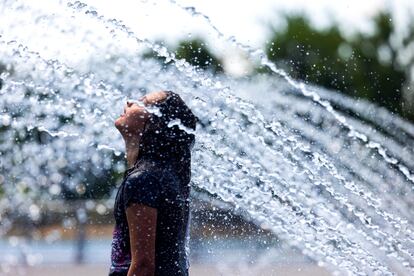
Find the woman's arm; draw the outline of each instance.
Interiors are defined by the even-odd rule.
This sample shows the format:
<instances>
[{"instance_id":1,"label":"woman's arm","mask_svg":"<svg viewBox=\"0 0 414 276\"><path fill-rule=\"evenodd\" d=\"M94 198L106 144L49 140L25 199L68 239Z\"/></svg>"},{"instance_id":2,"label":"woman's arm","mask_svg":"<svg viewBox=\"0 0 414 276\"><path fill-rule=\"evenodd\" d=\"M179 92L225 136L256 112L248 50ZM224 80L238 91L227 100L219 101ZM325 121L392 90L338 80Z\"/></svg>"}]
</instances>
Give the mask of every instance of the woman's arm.
<instances>
[{"instance_id":1,"label":"woman's arm","mask_svg":"<svg viewBox=\"0 0 414 276\"><path fill-rule=\"evenodd\" d=\"M131 265L129 269L128 276L153 276L155 272L155 245L156 235L157 213L157 209L142 204L132 203L126 210L127 219L129 228L129 232L131 249Z\"/></svg>"}]
</instances>

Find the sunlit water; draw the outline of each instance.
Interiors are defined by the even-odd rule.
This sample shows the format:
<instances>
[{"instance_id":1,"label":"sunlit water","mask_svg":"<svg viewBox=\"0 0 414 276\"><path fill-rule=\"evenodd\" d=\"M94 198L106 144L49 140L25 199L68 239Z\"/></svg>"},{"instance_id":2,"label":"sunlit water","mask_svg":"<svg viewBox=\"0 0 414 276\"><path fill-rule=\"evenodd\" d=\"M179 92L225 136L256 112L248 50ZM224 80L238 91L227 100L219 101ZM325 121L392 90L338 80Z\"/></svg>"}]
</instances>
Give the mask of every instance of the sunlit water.
<instances>
[{"instance_id":1,"label":"sunlit water","mask_svg":"<svg viewBox=\"0 0 414 276\"><path fill-rule=\"evenodd\" d=\"M217 77L195 69L162 46L139 36L119 20L109 18L81 2L55 3L41 8L28 1L3 1L0 7L0 61L9 69L2 74L0 132L1 171L0 178L2 194L0 198L1 234L6 233L19 216L26 214L35 222L42 217L42 209L52 199L56 199L64 188L81 192L88 174L100 175L111 168L120 173L124 172L122 139L113 126L113 121L121 112L126 99L136 98L150 91L164 89L177 91L201 120L197 132L197 140L193 154L192 173L193 186L217 196L257 223L270 229L284 241L321 265L343 274L409 275L414 272L413 196L414 178L414 126L384 109L295 81L265 58L263 53L224 36L207 17L193 8L186 8L170 0L169 9L184 9L195 22L200 16L218 37L245 51L250 58L274 70L275 76L234 79L225 76ZM142 59L139 53L150 49L173 63L166 67L153 59ZM100 52L87 62L77 64L70 61L78 55L87 60L95 48ZM64 51L57 47L59 43L71 45L71 51ZM143 7L154 4L144 1Z\"/></svg>"}]
</instances>

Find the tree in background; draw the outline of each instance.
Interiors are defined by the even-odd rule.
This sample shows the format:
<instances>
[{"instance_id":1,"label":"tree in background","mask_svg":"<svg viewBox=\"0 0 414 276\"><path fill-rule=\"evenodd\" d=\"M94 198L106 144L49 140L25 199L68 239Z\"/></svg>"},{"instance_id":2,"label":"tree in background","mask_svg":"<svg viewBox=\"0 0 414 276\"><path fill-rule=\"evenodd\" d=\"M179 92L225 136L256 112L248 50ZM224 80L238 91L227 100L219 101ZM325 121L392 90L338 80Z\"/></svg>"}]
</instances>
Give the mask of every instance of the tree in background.
<instances>
[{"instance_id":1,"label":"tree in background","mask_svg":"<svg viewBox=\"0 0 414 276\"><path fill-rule=\"evenodd\" d=\"M285 29L273 31L270 42L265 48L269 59L288 71L290 75L296 78L332 89L338 90L352 96L364 98L383 106L394 112L402 114L401 104L403 87L407 82L407 66L402 66L397 59L399 49L395 49L391 43L391 37L393 33L393 24L388 13L380 13L373 18L375 30L374 34L359 33L349 38L343 35L336 25L323 30L313 27L304 15L286 16L287 25Z\"/></svg>"},{"instance_id":2,"label":"tree in background","mask_svg":"<svg viewBox=\"0 0 414 276\"><path fill-rule=\"evenodd\" d=\"M399 61L407 70L407 75L409 78L409 84L404 87L403 94L403 102L402 106L403 114L407 117L414 121L414 64L414 51L411 49L414 49L414 23L409 25L407 34L403 37L400 46L402 50L399 53Z\"/></svg>"},{"instance_id":3,"label":"tree in background","mask_svg":"<svg viewBox=\"0 0 414 276\"><path fill-rule=\"evenodd\" d=\"M178 58L184 59L195 67L206 70L211 70L215 73L219 73L223 72L222 61L212 53L207 47L205 42L201 38L196 38L196 39L180 41L175 51Z\"/></svg>"},{"instance_id":4,"label":"tree in background","mask_svg":"<svg viewBox=\"0 0 414 276\"><path fill-rule=\"evenodd\" d=\"M169 51L175 53L177 58L181 59L185 59L188 63L197 68L201 70L210 70L214 73L220 73L224 72L221 59L212 53L207 46L207 44L203 39L199 38L188 40L182 40L178 42L178 46L174 47L166 47L171 49ZM165 64L170 64L164 60L166 59L158 55L154 51L150 51L143 54L143 58L152 58L156 59ZM165 46L165 43L161 41L158 41L157 44Z\"/></svg>"},{"instance_id":5,"label":"tree in background","mask_svg":"<svg viewBox=\"0 0 414 276\"><path fill-rule=\"evenodd\" d=\"M270 41L266 47L267 56L280 67L286 70L292 77L339 91L358 98L363 98L385 107L394 112L414 121L414 93L409 84L414 82L411 78L411 69L414 64L414 53L410 59L401 56L414 40L414 30L398 45L391 42L395 27L389 13L381 12L373 18L374 31L372 34L359 32L350 37L345 36L336 24L321 30L314 27L304 15L286 16L286 29L273 29ZM210 70L214 73L223 73L222 60L210 51L203 39L199 38L188 40L181 40L176 47L166 47L178 57L184 59L192 65L201 70ZM168 65L164 58L152 52L144 53L145 58L155 58ZM259 68L257 72L270 72L264 68ZM166 45L162 42L157 43L161 45Z\"/></svg>"}]
</instances>

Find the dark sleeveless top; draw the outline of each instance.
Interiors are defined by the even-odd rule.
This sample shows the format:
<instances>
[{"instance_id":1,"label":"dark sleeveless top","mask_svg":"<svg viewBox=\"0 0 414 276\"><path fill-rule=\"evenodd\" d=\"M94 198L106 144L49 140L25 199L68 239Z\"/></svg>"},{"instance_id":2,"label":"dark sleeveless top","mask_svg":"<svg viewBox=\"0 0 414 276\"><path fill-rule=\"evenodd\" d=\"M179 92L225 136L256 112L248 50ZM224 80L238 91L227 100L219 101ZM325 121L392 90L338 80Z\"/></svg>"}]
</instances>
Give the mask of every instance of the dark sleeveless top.
<instances>
[{"instance_id":1,"label":"dark sleeveless top","mask_svg":"<svg viewBox=\"0 0 414 276\"><path fill-rule=\"evenodd\" d=\"M140 160L130 169L125 172L123 181L120 186L117 193L114 206L115 227L113 233L111 260L111 265L109 275L127 275L131 260L130 244L128 223L125 210L131 203L140 203L157 209L157 219L155 261L155 275L188 275L188 270L189 266L188 257L189 225L189 186L180 184L180 179L167 164L158 162L155 160Z\"/></svg>"}]
</instances>

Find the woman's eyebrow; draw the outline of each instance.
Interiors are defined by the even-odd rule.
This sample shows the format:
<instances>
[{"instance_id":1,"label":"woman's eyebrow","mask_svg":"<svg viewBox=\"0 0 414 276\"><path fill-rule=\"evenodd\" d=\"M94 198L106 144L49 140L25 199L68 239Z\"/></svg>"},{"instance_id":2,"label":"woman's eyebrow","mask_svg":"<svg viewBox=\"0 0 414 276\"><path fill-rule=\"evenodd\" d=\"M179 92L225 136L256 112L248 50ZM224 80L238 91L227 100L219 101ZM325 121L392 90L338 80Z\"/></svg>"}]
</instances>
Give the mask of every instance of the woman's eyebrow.
<instances>
[{"instance_id":1,"label":"woman's eyebrow","mask_svg":"<svg viewBox=\"0 0 414 276\"><path fill-rule=\"evenodd\" d=\"M148 104L147 100L145 96L143 96L139 98L139 101L142 101L146 106Z\"/></svg>"}]
</instances>

